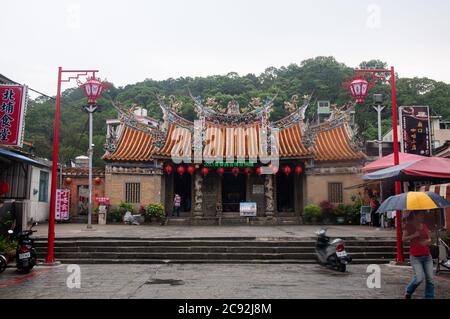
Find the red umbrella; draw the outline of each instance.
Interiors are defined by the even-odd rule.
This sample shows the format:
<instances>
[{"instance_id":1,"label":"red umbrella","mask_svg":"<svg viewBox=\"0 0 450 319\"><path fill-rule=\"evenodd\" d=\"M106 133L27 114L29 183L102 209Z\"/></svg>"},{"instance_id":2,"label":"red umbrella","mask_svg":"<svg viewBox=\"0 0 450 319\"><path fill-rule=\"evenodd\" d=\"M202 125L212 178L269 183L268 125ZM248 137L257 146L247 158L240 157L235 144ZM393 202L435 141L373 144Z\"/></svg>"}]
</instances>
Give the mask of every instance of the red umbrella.
<instances>
[{"instance_id":1,"label":"red umbrella","mask_svg":"<svg viewBox=\"0 0 450 319\"><path fill-rule=\"evenodd\" d=\"M362 173L367 173L394 166L394 155L393 153L389 155L388 155L370 163L362 168ZM412 162L423 159L428 158L428 157L413 154L403 153L399 152L399 164L403 164L408 162Z\"/></svg>"}]
</instances>

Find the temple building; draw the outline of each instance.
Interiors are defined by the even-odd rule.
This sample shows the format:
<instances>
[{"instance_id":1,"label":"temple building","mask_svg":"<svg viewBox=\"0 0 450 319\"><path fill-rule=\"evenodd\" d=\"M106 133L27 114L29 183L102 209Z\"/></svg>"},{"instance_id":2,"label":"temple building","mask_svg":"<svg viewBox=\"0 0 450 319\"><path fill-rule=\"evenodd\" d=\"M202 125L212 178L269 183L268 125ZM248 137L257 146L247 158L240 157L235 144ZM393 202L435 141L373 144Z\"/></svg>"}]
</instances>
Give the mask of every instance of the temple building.
<instances>
[{"instance_id":1,"label":"temple building","mask_svg":"<svg viewBox=\"0 0 450 319\"><path fill-rule=\"evenodd\" d=\"M234 100L223 106L213 98L202 99L191 95L195 108L197 119L192 122L179 115L182 105L174 96L158 98L163 115L161 122L142 114L142 109L135 107L130 110L115 106L119 113L118 120L107 120L107 138L105 146L105 196L109 197L112 205L118 205L122 201L133 203L137 206L162 202L168 215L172 213L174 194L181 195L181 216L192 224L220 224L226 222L238 222L246 220L240 216L241 203L256 203L256 215L251 221L261 224L301 223L303 210L306 204L328 201L336 204L350 202L354 191L345 189L361 182L360 171L366 157L363 153L350 117L353 105L347 105L339 108L333 104L331 116L325 121L315 125L305 121L305 114L310 102L310 97L294 96L283 104L289 115L277 121L271 121L270 116L275 98L254 98L244 109Z\"/></svg>"}]
</instances>

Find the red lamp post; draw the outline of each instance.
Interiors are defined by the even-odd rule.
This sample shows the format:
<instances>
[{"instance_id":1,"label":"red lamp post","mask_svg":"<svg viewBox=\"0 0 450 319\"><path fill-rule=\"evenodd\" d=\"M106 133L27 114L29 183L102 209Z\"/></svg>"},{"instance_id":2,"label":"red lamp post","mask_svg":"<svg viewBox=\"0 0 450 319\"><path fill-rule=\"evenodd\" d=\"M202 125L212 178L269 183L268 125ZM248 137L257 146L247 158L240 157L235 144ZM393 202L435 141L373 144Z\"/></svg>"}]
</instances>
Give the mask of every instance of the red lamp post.
<instances>
[{"instance_id":1,"label":"red lamp post","mask_svg":"<svg viewBox=\"0 0 450 319\"><path fill-rule=\"evenodd\" d=\"M380 69L366 70L355 70L356 74L356 78L350 83L347 86L357 103L363 103L370 89L378 79L391 85L392 111L393 144L394 152L394 165L399 165L399 145L397 126L397 105L396 98L395 75L394 66L389 70ZM402 215L401 211L396 211L396 230L397 244L396 246L397 250L396 261L400 263L404 262L402 235ZM401 194L401 186L399 181L395 181L395 194ZM367 75L371 77L371 81L369 82L363 77Z\"/></svg>"},{"instance_id":2,"label":"red lamp post","mask_svg":"<svg viewBox=\"0 0 450 319\"><path fill-rule=\"evenodd\" d=\"M76 80L78 84L81 84L79 80L80 76L87 76L92 75L93 79L98 70L63 70L61 66L58 69L58 75L57 90L55 112L54 124L53 147L52 168L51 189L48 232L48 246L46 259L46 263L50 265L55 264L54 253L54 240L55 236L54 229L55 218L56 200L57 174L58 160L59 138L60 107L61 97L61 87L63 82L69 82L72 80ZM63 78L63 74L68 76Z\"/></svg>"}]
</instances>

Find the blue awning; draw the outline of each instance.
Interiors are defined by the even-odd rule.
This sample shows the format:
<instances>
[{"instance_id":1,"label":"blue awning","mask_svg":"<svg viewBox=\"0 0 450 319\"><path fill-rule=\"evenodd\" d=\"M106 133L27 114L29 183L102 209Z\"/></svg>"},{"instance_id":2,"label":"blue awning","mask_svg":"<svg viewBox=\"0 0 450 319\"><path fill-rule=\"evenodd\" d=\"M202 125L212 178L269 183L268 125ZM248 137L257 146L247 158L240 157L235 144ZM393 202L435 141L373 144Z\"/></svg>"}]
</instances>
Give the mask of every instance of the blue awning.
<instances>
[{"instance_id":1,"label":"blue awning","mask_svg":"<svg viewBox=\"0 0 450 319\"><path fill-rule=\"evenodd\" d=\"M415 163L414 161L410 162L409 162L398 165L383 169L370 173L363 175L362 179L366 181L371 180L380 180L387 179L400 176L402 172L402 168L403 169Z\"/></svg>"},{"instance_id":2,"label":"blue awning","mask_svg":"<svg viewBox=\"0 0 450 319\"><path fill-rule=\"evenodd\" d=\"M4 157L11 160L15 161L22 162L38 167L43 167L41 168L48 167L48 166L35 160L21 154L2 148L0 148L0 157Z\"/></svg>"}]
</instances>

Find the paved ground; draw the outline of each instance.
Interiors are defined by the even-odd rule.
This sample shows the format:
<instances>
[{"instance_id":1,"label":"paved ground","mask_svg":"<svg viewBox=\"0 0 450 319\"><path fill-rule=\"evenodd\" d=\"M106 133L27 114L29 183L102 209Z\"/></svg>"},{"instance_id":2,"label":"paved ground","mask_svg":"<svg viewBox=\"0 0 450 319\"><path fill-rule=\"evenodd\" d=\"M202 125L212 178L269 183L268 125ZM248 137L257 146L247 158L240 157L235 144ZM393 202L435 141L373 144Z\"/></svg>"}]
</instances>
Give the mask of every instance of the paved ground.
<instances>
[{"instance_id":1,"label":"paved ground","mask_svg":"<svg viewBox=\"0 0 450 319\"><path fill-rule=\"evenodd\" d=\"M81 288L68 289L66 282L69 274L66 264L51 268L37 266L30 275L17 274L14 268L7 269L0 277L0 298L160 298L181 299L202 298L238 299L243 298L353 298L402 298L404 288L411 276L411 268L381 265L381 288L368 289L366 282L368 274L366 265L350 265L348 273L340 273L315 265L207 265L81 265ZM444 274L435 277L437 298L450 298L450 275ZM420 287L415 298L422 298L424 287Z\"/></svg>"},{"instance_id":2,"label":"paved ground","mask_svg":"<svg viewBox=\"0 0 450 319\"><path fill-rule=\"evenodd\" d=\"M321 226L298 225L288 226L157 226L143 225L139 226L125 225L94 225L94 230L87 230L85 225L79 224L57 224L55 227L55 233L57 238L70 237L126 237L152 238L191 237L294 237L298 238L315 237L314 232ZM328 225L328 234L333 237L340 236L373 237L395 237L395 230L378 229L366 226L342 226ZM48 225L44 224L34 228L39 231L34 236L47 238L48 229Z\"/></svg>"}]
</instances>

